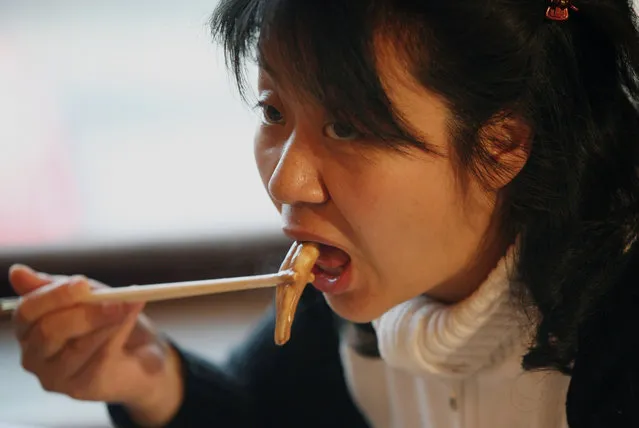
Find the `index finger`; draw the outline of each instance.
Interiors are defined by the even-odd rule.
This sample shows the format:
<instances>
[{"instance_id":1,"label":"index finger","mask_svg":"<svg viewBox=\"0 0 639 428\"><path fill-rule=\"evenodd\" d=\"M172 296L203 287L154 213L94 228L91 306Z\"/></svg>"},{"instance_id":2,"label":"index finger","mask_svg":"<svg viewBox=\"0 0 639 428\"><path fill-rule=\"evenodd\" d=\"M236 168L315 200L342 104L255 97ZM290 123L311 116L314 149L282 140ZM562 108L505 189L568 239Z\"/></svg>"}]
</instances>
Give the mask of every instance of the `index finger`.
<instances>
[{"instance_id":1,"label":"index finger","mask_svg":"<svg viewBox=\"0 0 639 428\"><path fill-rule=\"evenodd\" d=\"M91 288L86 278L82 277L72 277L58 280L46 285L23 297L21 302L14 314L14 321L16 324L18 338L21 337L29 330L30 326L42 317L50 312L70 307L82 302L90 293Z\"/></svg>"},{"instance_id":2,"label":"index finger","mask_svg":"<svg viewBox=\"0 0 639 428\"><path fill-rule=\"evenodd\" d=\"M16 293L21 296L28 294L43 286L44 286L58 279L67 278L66 276L52 275L42 272L37 272L28 266L20 264L15 264L10 267L8 276L11 284Z\"/></svg>"}]
</instances>

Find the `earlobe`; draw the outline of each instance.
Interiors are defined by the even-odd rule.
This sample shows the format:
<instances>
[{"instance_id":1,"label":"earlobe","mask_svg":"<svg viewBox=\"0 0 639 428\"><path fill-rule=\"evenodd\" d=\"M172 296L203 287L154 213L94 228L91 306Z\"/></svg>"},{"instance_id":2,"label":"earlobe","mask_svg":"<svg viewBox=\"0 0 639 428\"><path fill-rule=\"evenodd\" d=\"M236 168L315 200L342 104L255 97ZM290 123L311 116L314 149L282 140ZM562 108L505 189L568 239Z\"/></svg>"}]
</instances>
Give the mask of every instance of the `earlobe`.
<instances>
[{"instance_id":1,"label":"earlobe","mask_svg":"<svg viewBox=\"0 0 639 428\"><path fill-rule=\"evenodd\" d=\"M506 115L502 115L493 119L489 124L485 125L481 132L481 140L485 150L489 157L488 164L486 169L489 173L488 180L493 188L498 189L505 187L520 173L529 158L532 146L532 131L529 125L522 120Z\"/></svg>"}]
</instances>

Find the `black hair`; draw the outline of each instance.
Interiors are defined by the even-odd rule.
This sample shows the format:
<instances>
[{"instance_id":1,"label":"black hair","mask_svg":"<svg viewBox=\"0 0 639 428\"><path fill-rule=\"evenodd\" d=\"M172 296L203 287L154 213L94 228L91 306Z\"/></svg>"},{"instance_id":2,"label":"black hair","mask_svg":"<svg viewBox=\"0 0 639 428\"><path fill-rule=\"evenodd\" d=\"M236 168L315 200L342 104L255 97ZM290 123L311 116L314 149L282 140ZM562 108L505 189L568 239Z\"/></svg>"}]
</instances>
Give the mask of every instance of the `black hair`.
<instances>
[{"instance_id":1,"label":"black hair","mask_svg":"<svg viewBox=\"0 0 639 428\"><path fill-rule=\"evenodd\" d=\"M388 99L376 69L375 37L383 33L405 58L411 75L422 85L444 98L452 114L450 129L455 156L461 167L487 183L502 167L486 151L483 133L489 124L506 116L516 117L532 129L529 155L523 170L502 190L501 226L507 235L518 240L518 289L514 290L536 314L536 337L522 363L526 369L553 368L569 374L578 351L580 330L614 290L623 274L637 259L631 247L639 231L639 82L639 37L631 2L623 0L582 0L567 21L557 22L545 18L546 2L539 0L426 0L417 2L384 0L222 0L211 20L212 33L225 49L227 62L242 92L246 89L243 71L247 59L269 67L263 48L276 49L278 57L287 60L278 70L331 113L375 137L373 142L393 149L407 145L428 149L427 143L411 133Z\"/></svg>"}]
</instances>

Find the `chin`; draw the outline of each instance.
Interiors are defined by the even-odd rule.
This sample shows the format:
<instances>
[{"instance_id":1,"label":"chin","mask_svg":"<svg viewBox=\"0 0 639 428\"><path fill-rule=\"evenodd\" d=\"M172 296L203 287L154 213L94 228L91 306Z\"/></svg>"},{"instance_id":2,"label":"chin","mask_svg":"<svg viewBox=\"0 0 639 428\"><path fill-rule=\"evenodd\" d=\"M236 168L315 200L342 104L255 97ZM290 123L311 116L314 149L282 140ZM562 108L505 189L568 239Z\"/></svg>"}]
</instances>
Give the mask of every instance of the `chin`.
<instances>
[{"instance_id":1,"label":"chin","mask_svg":"<svg viewBox=\"0 0 639 428\"><path fill-rule=\"evenodd\" d=\"M355 323L368 323L379 317L392 307L385 305L377 299L373 299L370 295L363 295L363 293L354 291L336 295L324 293L325 300L331 308L337 315L346 320Z\"/></svg>"}]
</instances>

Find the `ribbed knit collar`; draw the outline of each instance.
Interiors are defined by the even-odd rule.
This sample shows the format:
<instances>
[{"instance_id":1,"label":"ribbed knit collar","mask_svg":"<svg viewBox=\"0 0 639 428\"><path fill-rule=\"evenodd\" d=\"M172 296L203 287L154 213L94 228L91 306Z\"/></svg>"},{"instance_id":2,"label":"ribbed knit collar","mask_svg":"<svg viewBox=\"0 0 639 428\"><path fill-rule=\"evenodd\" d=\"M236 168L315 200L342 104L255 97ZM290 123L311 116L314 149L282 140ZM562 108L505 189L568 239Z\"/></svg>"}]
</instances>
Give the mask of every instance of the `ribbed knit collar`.
<instances>
[{"instance_id":1,"label":"ribbed knit collar","mask_svg":"<svg viewBox=\"0 0 639 428\"><path fill-rule=\"evenodd\" d=\"M388 365L417 374L428 374L451 378L464 378L505 358L515 341L522 333L520 320L510 298L510 280L514 251L512 247L479 288L465 300L452 305L446 305L425 296L420 296L397 306L372 322L377 334L380 354Z\"/></svg>"}]
</instances>

